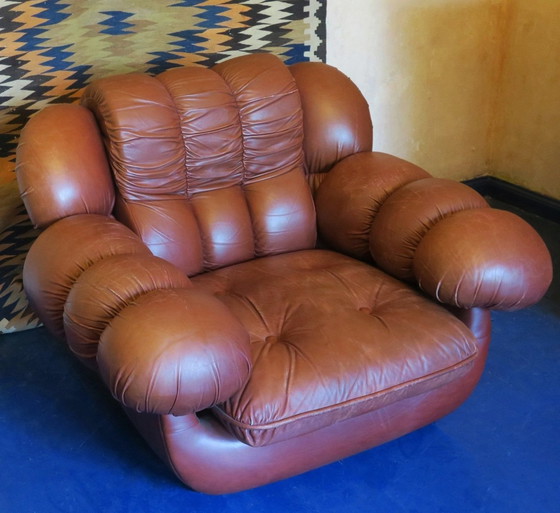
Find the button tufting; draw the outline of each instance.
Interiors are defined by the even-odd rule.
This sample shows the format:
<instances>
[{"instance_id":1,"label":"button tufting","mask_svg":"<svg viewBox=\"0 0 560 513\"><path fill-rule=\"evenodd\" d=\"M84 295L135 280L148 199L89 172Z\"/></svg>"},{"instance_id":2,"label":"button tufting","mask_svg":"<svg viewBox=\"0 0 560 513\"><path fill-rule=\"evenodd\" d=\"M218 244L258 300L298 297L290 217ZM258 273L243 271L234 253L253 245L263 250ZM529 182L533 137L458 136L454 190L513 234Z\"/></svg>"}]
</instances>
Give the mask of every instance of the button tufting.
<instances>
[{"instance_id":1,"label":"button tufting","mask_svg":"<svg viewBox=\"0 0 560 513\"><path fill-rule=\"evenodd\" d=\"M363 313L368 314L368 315L372 313L372 309L368 307L361 307L360 309L359 307L359 312Z\"/></svg>"},{"instance_id":2,"label":"button tufting","mask_svg":"<svg viewBox=\"0 0 560 513\"><path fill-rule=\"evenodd\" d=\"M265 343L277 343L278 341L278 337L274 336L269 336L265 338Z\"/></svg>"}]
</instances>

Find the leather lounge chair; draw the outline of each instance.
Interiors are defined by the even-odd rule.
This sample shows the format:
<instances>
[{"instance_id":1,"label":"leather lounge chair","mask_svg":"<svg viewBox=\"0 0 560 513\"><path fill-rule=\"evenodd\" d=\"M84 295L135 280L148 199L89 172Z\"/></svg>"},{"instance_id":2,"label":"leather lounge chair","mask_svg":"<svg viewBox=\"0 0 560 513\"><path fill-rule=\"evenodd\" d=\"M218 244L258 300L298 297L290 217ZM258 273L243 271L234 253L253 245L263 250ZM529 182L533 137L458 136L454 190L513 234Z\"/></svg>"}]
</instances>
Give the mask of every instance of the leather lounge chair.
<instances>
[{"instance_id":1,"label":"leather lounge chair","mask_svg":"<svg viewBox=\"0 0 560 513\"><path fill-rule=\"evenodd\" d=\"M551 281L551 260L543 241L529 225L511 213L490 208L484 198L462 183L432 177L420 167L393 156L372 151L372 125L367 103L355 85L337 69L318 62L286 66L273 55L257 54L230 59L211 68L179 67L154 76L139 73L101 78L87 87L79 105L59 104L43 109L25 126L18 149L17 176L23 200L34 224L42 229L25 262L24 287L44 326L61 338L86 366L95 370L153 449L188 487L207 493L228 493L283 479L370 448L434 422L465 402L482 374L490 338L490 309L519 309L539 301Z\"/></svg>"}]
</instances>

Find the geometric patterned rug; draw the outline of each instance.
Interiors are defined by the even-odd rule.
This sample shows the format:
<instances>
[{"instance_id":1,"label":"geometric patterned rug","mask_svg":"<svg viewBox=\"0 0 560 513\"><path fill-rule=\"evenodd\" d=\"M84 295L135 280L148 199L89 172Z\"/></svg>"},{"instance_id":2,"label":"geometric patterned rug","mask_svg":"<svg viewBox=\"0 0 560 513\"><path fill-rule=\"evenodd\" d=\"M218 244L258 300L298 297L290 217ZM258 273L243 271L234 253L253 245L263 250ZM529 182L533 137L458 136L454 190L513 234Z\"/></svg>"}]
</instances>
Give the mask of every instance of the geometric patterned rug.
<instances>
[{"instance_id":1,"label":"geometric patterned rug","mask_svg":"<svg viewBox=\"0 0 560 513\"><path fill-rule=\"evenodd\" d=\"M94 79L111 74L135 71L157 73L169 68L195 64L208 66L234 56L257 52L273 52L289 64L304 61L324 61L326 57L326 0L108 0L84 1L62 0L1 0L0 5L0 185L14 180L15 152L20 130L32 114L50 104L77 101L86 85ZM0 221L7 229L0 237L0 333L32 327L38 323L30 314L22 291L18 292L21 282L21 262L34 233L23 212L19 212L15 219Z\"/></svg>"},{"instance_id":2,"label":"geometric patterned rug","mask_svg":"<svg viewBox=\"0 0 560 513\"><path fill-rule=\"evenodd\" d=\"M14 224L0 233L0 333L8 333L33 328L40 324L38 319L29 306L27 299L23 291L22 274L22 269L26 253L38 234L33 228L24 208L22 207L14 220Z\"/></svg>"}]
</instances>

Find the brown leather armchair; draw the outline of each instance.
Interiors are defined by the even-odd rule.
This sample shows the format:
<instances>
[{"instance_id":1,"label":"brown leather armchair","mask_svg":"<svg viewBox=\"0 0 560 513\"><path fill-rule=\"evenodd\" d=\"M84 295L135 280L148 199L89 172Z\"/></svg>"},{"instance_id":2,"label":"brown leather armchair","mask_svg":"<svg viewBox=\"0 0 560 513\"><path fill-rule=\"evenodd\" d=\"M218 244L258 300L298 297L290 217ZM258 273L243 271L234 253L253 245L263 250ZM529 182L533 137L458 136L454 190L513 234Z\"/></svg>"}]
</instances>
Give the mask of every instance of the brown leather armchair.
<instances>
[{"instance_id":1,"label":"brown leather armchair","mask_svg":"<svg viewBox=\"0 0 560 513\"><path fill-rule=\"evenodd\" d=\"M468 397L482 373L490 337L490 308L517 309L539 301L551 281L551 260L544 243L528 224L510 213L489 208L484 198L460 183L433 178L419 167L392 156L371 151L372 128L367 104L357 88L338 70L320 63L303 63L288 67L271 55L260 54L231 59L210 69L194 67L172 69L155 77L139 74L106 77L88 86L79 105L57 105L44 109L27 124L19 144L17 174L22 196L33 222L43 229L25 262L24 283L31 302L48 329L65 340L73 352L85 365L96 370L150 445L188 487L210 493L234 492L291 476L366 449L431 423L456 408Z\"/></svg>"}]
</instances>

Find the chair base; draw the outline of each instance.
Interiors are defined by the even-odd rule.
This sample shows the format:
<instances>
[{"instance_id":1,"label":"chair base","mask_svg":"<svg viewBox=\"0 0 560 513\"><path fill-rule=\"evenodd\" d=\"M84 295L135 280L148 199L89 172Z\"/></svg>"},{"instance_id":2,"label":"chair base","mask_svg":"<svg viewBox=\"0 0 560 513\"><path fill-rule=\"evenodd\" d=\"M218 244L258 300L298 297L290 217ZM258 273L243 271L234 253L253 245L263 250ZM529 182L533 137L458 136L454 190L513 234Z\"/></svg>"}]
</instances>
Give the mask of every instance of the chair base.
<instances>
[{"instance_id":1,"label":"chair base","mask_svg":"<svg viewBox=\"0 0 560 513\"><path fill-rule=\"evenodd\" d=\"M475 333L479 346L479 352L475 364L467 374L441 387L423 394L396 402L369 413L337 423L302 436L261 447L251 447L239 441L216 420L211 412L178 417L140 414L128 410L127 414L155 452L170 466L181 481L194 490L211 494L231 493L252 488L296 475L371 448L416 430L441 418L455 409L466 400L478 382L484 368L490 339L490 316L488 311L475 309L455 313Z\"/></svg>"}]
</instances>

